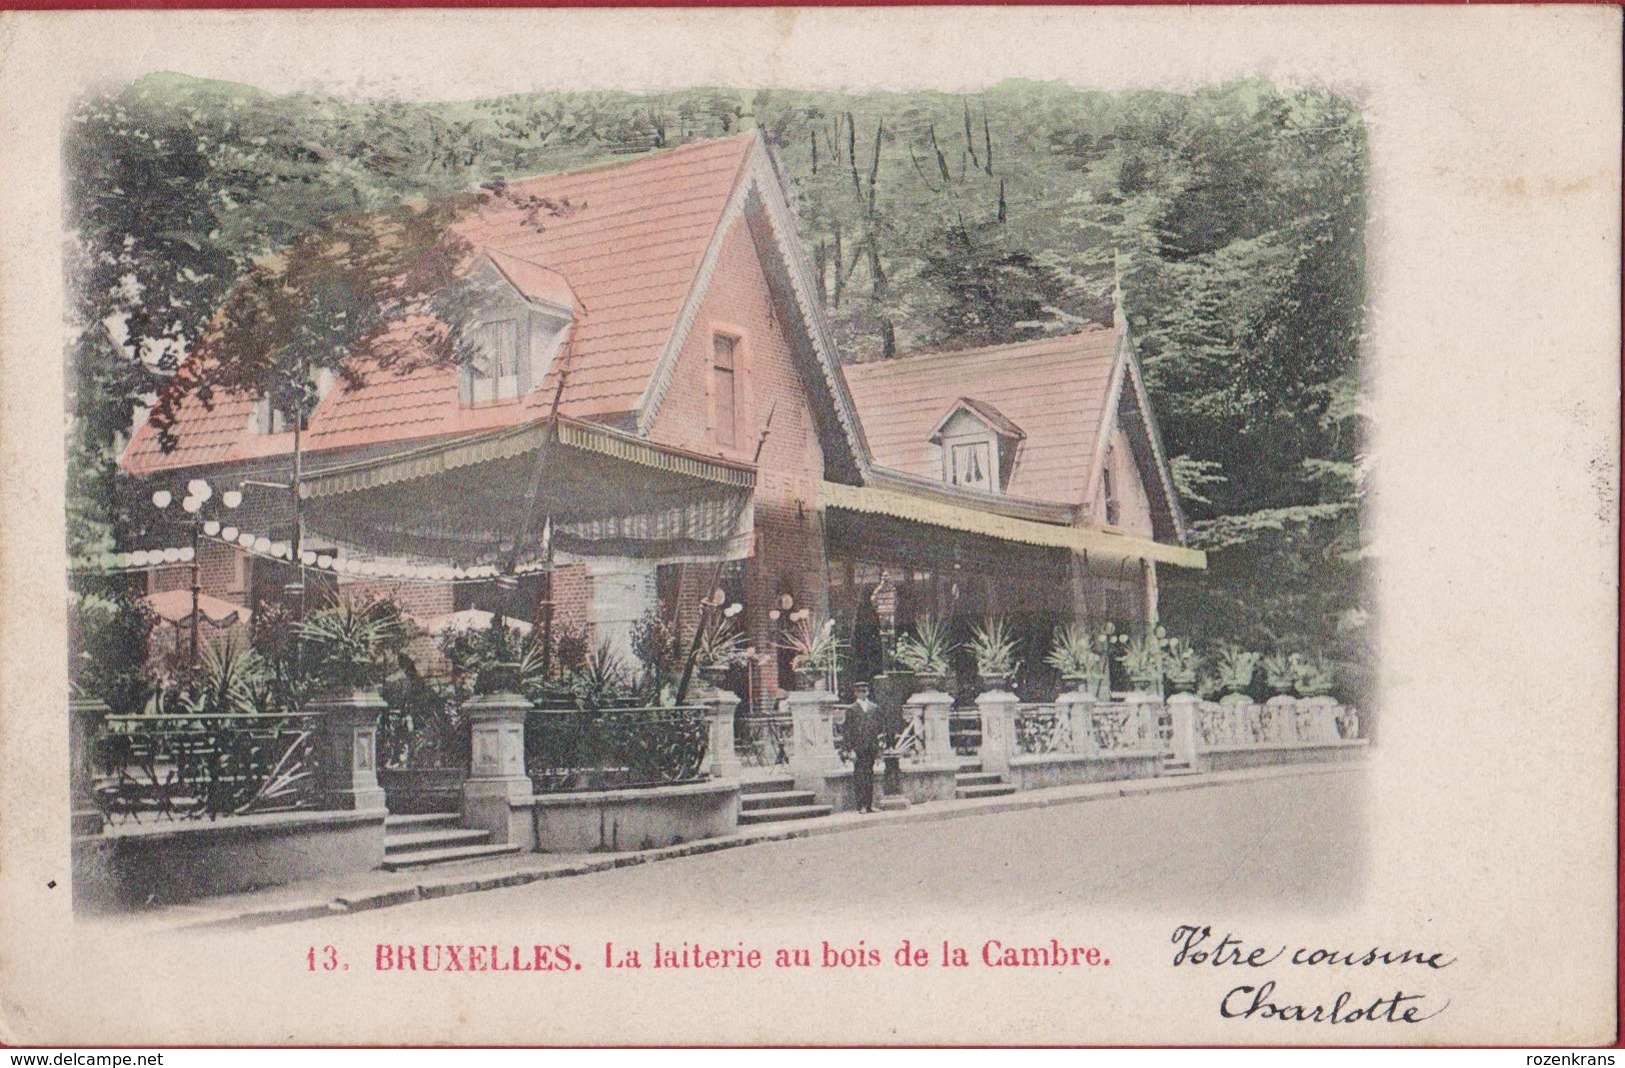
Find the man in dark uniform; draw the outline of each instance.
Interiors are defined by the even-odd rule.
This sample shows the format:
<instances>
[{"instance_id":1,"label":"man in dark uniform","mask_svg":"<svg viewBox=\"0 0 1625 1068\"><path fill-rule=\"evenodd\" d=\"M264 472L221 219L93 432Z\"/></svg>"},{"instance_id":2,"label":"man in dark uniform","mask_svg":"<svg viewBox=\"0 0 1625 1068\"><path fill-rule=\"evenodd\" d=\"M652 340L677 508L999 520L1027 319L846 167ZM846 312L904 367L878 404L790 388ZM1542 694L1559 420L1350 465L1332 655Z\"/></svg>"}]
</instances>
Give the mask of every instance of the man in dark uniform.
<instances>
[{"instance_id":1,"label":"man in dark uniform","mask_svg":"<svg viewBox=\"0 0 1625 1068\"><path fill-rule=\"evenodd\" d=\"M870 698L869 683L860 681L854 684L854 700L847 710L844 731L846 745L852 750L854 757L854 788L857 811L874 812L874 766L879 754L879 708Z\"/></svg>"}]
</instances>

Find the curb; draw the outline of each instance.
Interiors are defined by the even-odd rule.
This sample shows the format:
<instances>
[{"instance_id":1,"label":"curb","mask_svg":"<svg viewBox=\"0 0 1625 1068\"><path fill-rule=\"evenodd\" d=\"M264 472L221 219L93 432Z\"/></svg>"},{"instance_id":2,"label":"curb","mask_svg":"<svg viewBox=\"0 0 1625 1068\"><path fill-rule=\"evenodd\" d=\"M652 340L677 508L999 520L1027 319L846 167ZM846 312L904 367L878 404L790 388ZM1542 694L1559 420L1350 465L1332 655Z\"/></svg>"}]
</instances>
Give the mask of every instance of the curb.
<instances>
[{"instance_id":1,"label":"curb","mask_svg":"<svg viewBox=\"0 0 1625 1068\"><path fill-rule=\"evenodd\" d=\"M944 802L861 818L826 817L827 822L732 835L594 859L481 876L465 874L411 886L249 911L174 925L176 930L191 931L264 927L369 911L429 900L500 889L719 852L763 843L784 842L875 828L919 824L1162 793L1171 793L1258 781L1349 772L1367 767L1367 759L1331 763L1298 765L1171 777L1126 780L1047 789L994 798Z\"/></svg>"}]
</instances>

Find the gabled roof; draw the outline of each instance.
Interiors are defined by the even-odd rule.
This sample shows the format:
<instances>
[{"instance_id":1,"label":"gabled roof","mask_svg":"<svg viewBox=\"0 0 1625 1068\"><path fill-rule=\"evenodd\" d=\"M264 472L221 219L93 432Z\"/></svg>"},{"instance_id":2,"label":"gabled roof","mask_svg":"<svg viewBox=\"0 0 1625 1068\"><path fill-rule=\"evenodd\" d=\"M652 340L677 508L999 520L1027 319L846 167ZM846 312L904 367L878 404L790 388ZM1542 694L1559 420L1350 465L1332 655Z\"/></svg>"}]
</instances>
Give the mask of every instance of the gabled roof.
<instances>
[{"instance_id":1,"label":"gabled roof","mask_svg":"<svg viewBox=\"0 0 1625 1068\"><path fill-rule=\"evenodd\" d=\"M1117 327L1093 326L1067 335L963 351L915 354L882 361L848 365L844 370L864 426L876 471L894 470L917 479L940 482L942 461L933 440L946 418L962 408L972 409L992 425L996 419L1023 435L1021 460L1002 489L1005 495L1025 501L1084 509L1094 497L1111 429L1121 418L1145 461L1142 470L1162 539L1183 541L1183 524L1127 330L1121 323Z\"/></svg>"},{"instance_id":2,"label":"gabled roof","mask_svg":"<svg viewBox=\"0 0 1625 1068\"><path fill-rule=\"evenodd\" d=\"M928 439L936 443L940 440L947 425L958 412L965 411L980 421L996 434L1005 438L1020 440L1026 437L1023 430L991 404L971 397L960 397L936 424Z\"/></svg>"},{"instance_id":3,"label":"gabled roof","mask_svg":"<svg viewBox=\"0 0 1625 1068\"><path fill-rule=\"evenodd\" d=\"M402 374L362 369L367 384L359 389L335 388L312 415L303 445L312 452L483 431L542 418L551 410L561 370L566 378L558 410L576 418L647 428L647 410L658 404L661 372L670 368L675 344L686 331L685 310L697 305L705 266L726 223L737 218L746 195L769 204L774 227L782 228L787 217L760 134L752 133L678 147L624 163L509 182L507 195L460 224L460 232L528 298L553 305L569 298L576 312L566 344L539 388L515 402L468 408L459 406L456 369L436 366ZM175 450L162 454L154 427L140 427L121 460L135 474L287 454L291 435L253 435L247 430L256 397L216 395L211 408L190 397L180 407ZM820 315L815 315L812 347L826 364L850 451L861 458L861 439ZM551 205L538 217L515 203Z\"/></svg>"}]
</instances>

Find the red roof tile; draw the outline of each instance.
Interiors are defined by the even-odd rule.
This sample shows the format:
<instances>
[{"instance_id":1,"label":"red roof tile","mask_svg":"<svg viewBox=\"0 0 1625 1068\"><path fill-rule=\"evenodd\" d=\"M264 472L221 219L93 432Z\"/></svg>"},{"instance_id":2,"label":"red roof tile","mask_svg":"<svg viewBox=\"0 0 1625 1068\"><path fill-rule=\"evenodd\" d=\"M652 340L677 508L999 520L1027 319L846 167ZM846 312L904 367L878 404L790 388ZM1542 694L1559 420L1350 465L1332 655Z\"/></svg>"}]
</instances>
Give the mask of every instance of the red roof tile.
<instances>
[{"instance_id":1,"label":"red roof tile","mask_svg":"<svg viewBox=\"0 0 1625 1068\"><path fill-rule=\"evenodd\" d=\"M930 439L939 422L962 400L972 400L975 408L990 408L1025 434L1006 493L1014 497L1082 505L1117 349L1117 332L1107 327L1093 327L1077 333L1028 342L958 352L910 355L883 361L849 365L843 369L876 463L924 478L940 479L940 452Z\"/></svg>"},{"instance_id":2,"label":"red roof tile","mask_svg":"<svg viewBox=\"0 0 1625 1068\"><path fill-rule=\"evenodd\" d=\"M545 198L563 208L532 223L506 198L459 225L462 233L528 295L556 303L566 295L574 298L576 317L568 341L539 389L517 401L471 408L459 407L456 370L442 367L399 374L373 371L360 389L334 388L312 416L305 442L312 451L412 439L511 425L541 416L551 407L561 365L568 369L560 411L584 419L618 416L634 409L658 363L755 139L754 133L688 145L619 164L510 182L508 188L521 197ZM182 405L176 430L178 447L164 455L151 425L139 428L121 461L133 474L289 453L292 435L255 435L248 430L254 399L217 396L211 410L193 396Z\"/></svg>"}]
</instances>

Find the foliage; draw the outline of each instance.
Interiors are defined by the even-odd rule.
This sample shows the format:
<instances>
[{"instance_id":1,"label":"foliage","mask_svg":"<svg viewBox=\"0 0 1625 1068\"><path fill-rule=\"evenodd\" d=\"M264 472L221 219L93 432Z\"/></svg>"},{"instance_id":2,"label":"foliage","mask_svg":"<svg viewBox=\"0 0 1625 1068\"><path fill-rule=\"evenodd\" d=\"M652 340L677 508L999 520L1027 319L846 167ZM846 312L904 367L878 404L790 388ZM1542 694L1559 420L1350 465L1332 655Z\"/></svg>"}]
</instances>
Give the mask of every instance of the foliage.
<instances>
[{"instance_id":1,"label":"foliage","mask_svg":"<svg viewBox=\"0 0 1625 1068\"><path fill-rule=\"evenodd\" d=\"M898 639L894 652L895 661L904 669L924 678L948 676L952 671L950 658L958 646L952 641L950 628L946 623L929 614L916 621L911 632Z\"/></svg>"},{"instance_id":2,"label":"foliage","mask_svg":"<svg viewBox=\"0 0 1625 1068\"><path fill-rule=\"evenodd\" d=\"M844 644L835 636L835 624L833 618L816 624L811 615L805 612L782 632L778 645L792 653L792 671L825 675L840 668Z\"/></svg>"},{"instance_id":3,"label":"foliage","mask_svg":"<svg viewBox=\"0 0 1625 1068\"><path fill-rule=\"evenodd\" d=\"M1056 628L1045 662L1058 671L1064 678L1072 680L1098 680L1106 676L1109 667L1108 660L1109 634L1105 632L1092 632L1084 623L1072 622Z\"/></svg>"},{"instance_id":4,"label":"foliage","mask_svg":"<svg viewBox=\"0 0 1625 1068\"><path fill-rule=\"evenodd\" d=\"M1158 626L1142 635L1120 638L1122 648L1118 658L1137 690L1162 695L1168 664L1167 637L1165 628Z\"/></svg>"},{"instance_id":5,"label":"foliage","mask_svg":"<svg viewBox=\"0 0 1625 1068\"><path fill-rule=\"evenodd\" d=\"M154 693L151 711L160 715L235 715L270 714L288 709L279 708L270 670L264 659L255 650L240 645L235 635L229 633L221 639L201 645L196 668L184 671L178 678L159 683Z\"/></svg>"},{"instance_id":6,"label":"foliage","mask_svg":"<svg viewBox=\"0 0 1625 1068\"><path fill-rule=\"evenodd\" d=\"M631 651L641 667L641 681L644 688L653 693L658 693L675 685L682 674L687 649L679 626L656 606L647 610L631 629Z\"/></svg>"},{"instance_id":7,"label":"foliage","mask_svg":"<svg viewBox=\"0 0 1625 1068\"><path fill-rule=\"evenodd\" d=\"M1219 689L1226 693L1244 693L1250 688L1263 656L1231 643L1227 643L1221 646L1213 662L1214 681Z\"/></svg>"},{"instance_id":8,"label":"foliage","mask_svg":"<svg viewBox=\"0 0 1625 1068\"><path fill-rule=\"evenodd\" d=\"M470 741L467 721L450 693L421 676L414 661L404 654L398 657L399 670L384 681L381 693L390 710L381 718L378 745L380 762L382 766L420 768L467 767L470 754Z\"/></svg>"},{"instance_id":9,"label":"foliage","mask_svg":"<svg viewBox=\"0 0 1625 1068\"><path fill-rule=\"evenodd\" d=\"M1262 663L1268 687L1275 694L1289 694L1293 691L1302 660L1300 654L1292 653L1274 652L1264 657Z\"/></svg>"},{"instance_id":10,"label":"foliage","mask_svg":"<svg viewBox=\"0 0 1625 1068\"><path fill-rule=\"evenodd\" d=\"M1334 668L1318 655L1313 658L1300 658L1294 666L1293 677L1293 687L1299 695L1306 697L1324 696L1330 694L1336 685L1336 673Z\"/></svg>"},{"instance_id":11,"label":"foliage","mask_svg":"<svg viewBox=\"0 0 1625 1068\"><path fill-rule=\"evenodd\" d=\"M1168 638L1164 647L1164 674L1176 692L1194 692L1202 662L1202 658L1188 641L1178 638Z\"/></svg>"},{"instance_id":12,"label":"foliage","mask_svg":"<svg viewBox=\"0 0 1625 1068\"><path fill-rule=\"evenodd\" d=\"M372 687L382 682L411 636L410 625L395 604L389 600L346 597L313 612L298 625L298 634L310 659L310 670L321 692L335 693Z\"/></svg>"},{"instance_id":13,"label":"foliage","mask_svg":"<svg viewBox=\"0 0 1625 1068\"><path fill-rule=\"evenodd\" d=\"M701 628L695 639L695 662L703 667L719 669L726 669L748 663L750 659L747 649L746 636L736 623L734 618L716 613L705 627Z\"/></svg>"},{"instance_id":14,"label":"foliage","mask_svg":"<svg viewBox=\"0 0 1625 1068\"><path fill-rule=\"evenodd\" d=\"M1000 617L993 617L973 629L969 647L974 658L978 674L984 678L1010 677L1019 667L1016 657L1017 643L1006 621Z\"/></svg>"},{"instance_id":15,"label":"foliage","mask_svg":"<svg viewBox=\"0 0 1625 1068\"><path fill-rule=\"evenodd\" d=\"M87 591L70 595L68 621L70 682L82 692L100 699L115 713L128 714L141 710L151 690L151 681L146 669L148 643L157 618L143 602L114 589L104 592Z\"/></svg>"}]
</instances>

